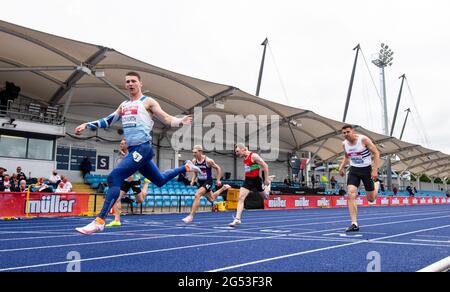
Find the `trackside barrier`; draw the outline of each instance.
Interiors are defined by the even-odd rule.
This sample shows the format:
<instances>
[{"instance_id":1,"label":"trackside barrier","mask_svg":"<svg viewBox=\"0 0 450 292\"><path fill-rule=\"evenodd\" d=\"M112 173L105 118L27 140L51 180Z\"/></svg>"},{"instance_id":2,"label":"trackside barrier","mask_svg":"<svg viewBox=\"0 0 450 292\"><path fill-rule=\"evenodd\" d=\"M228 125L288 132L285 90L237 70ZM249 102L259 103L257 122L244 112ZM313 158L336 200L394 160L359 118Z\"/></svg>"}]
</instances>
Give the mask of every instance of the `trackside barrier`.
<instances>
[{"instance_id":1,"label":"trackside barrier","mask_svg":"<svg viewBox=\"0 0 450 292\"><path fill-rule=\"evenodd\" d=\"M450 257L448 257L444 259L428 266L418 271L419 272L446 272L450 270Z\"/></svg>"},{"instance_id":2,"label":"trackside barrier","mask_svg":"<svg viewBox=\"0 0 450 292\"><path fill-rule=\"evenodd\" d=\"M348 205L348 198L341 196L309 196L281 195L271 195L269 199L264 201L264 209L280 210L287 209L321 208L346 208ZM450 204L450 198L440 197L378 197L375 202L372 203L368 202L367 197L357 197L357 206L403 206L426 205L435 205Z\"/></svg>"},{"instance_id":3,"label":"trackside barrier","mask_svg":"<svg viewBox=\"0 0 450 292\"><path fill-rule=\"evenodd\" d=\"M77 216L88 211L89 194L85 193L24 193L0 192L0 218L16 218L39 217L72 216Z\"/></svg>"}]
</instances>

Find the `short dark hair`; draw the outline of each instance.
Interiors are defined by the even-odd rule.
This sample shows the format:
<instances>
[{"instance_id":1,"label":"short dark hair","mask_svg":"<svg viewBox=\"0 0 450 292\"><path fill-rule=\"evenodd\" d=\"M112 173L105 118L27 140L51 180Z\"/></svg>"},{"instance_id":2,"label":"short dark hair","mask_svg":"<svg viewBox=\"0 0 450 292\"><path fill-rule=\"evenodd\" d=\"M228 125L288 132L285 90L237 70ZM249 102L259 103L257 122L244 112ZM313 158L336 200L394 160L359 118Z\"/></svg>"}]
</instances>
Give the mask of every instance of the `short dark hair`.
<instances>
[{"instance_id":1,"label":"short dark hair","mask_svg":"<svg viewBox=\"0 0 450 292\"><path fill-rule=\"evenodd\" d=\"M342 130L347 129L350 128L348 129L353 129L353 127L354 126L348 124L344 125L341 129Z\"/></svg>"},{"instance_id":2,"label":"short dark hair","mask_svg":"<svg viewBox=\"0 0 450 292\"><path fill-rule=\"evenodd\" d=\"M141 81L141 77L140 74L134 71L129 71L131 72L126 73L126 76L133 76L137 77L139 81Z\"/></svg>"}]
</instances>

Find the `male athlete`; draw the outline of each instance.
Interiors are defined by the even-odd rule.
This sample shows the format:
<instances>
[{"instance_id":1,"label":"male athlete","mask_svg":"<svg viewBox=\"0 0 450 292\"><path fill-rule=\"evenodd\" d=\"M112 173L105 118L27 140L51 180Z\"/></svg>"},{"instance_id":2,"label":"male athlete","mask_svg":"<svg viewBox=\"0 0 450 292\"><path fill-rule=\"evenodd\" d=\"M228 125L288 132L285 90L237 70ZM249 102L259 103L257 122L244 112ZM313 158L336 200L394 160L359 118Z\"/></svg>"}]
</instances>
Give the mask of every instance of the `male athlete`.
<instances>
[{"instance_id":1,"label":"male athlete","mask_svg":"<svg viewBox=\"0 0 450 292\"><path fill-rule=\"evenodd\" d=\"M152 138L150 134L154 125L153 116L166 125L177 127L181 125L188 125L192 123L192 116L186 116L182 118L177 118L168 114L162 110L159 104L155 99L142 95L142 89L143 85L140 75L136 72L128 72L125 78L125 85L129 95L129 100L125 101L108 117L95 121L81 124L75 130L75 134L79 135L87 128L92 129L107 128L117 121L122 120L124 135L129 152L115 169L108 175L108 183L109 187L103 207L101 211L95 220L86 226L75 229L79 232L87 235L103 231L105 223L105 218L119 196L120 192L120 187L124 179L138 171L155 184L160 187L181 173L190 172L198 172L201 170L193 164L190 160L183 166L161 173L155 164L152 160L154 155L152 145Z\"/></svg>"},{"instance_id":2,"label":"male athlete","mask_svg":"<svg viewBox=\"0 0 450 292\"><path fill-rule=\"evenodd\" d=\"M351 219L351 225L346 230L346 232L355 232L360 230L357 222L357 208L356 197L361 180L363 182L369 202L374 202L377 197L379 185L378 181L374 183L377 179L378 175L378 169L380 158L380 154L377 148L369 138L363 135L355 134L352 125L346 125L342 127L342 133L346 139L343 142L345 154L344 158L339 168L339 172L341 176L345 176L345 166L350 162L350 167L347 180L348 190L348 207ZM374 158L372 166L372 154Z\"/></svg>"},{"instance_id":3,"label":"male athlete","mask_svg":"<svg viewBox=\"0 0 450 292\"><path fill-rule=\"evenodd\" d=\"M198 173L194 173L191 183L192 186L197 182L198 189L195 195L195 198L192 207L191 213L186 217L182 221L186 223L192 222L195 215L200 205L200 200L202 196L205 196L209 201L213 203L218 195L219 195L224 191L230 188L229 184L221 186L220 178L221 178L221 169L219 165L214 162L214 161L203 154L203 149L201 145L195 145L192 151L194 158L192 162L202 170ZM216 174L216 186L220 186L222 187L213 193L212 188L213 186L212 169L214 169Z\"/></svg>"},{"instance_id":4,"label":"male athlete","mask_svg":"<svg viewBox=\"0 0 450 292\"><path fill-rule=\"evenodd\" d=\"M257 154L249 151L245 145L241 144L237 144L235 148L235 154L239 157L244 158L245 172L245 180L243 185L240 190L236 215L233 221L228 225L233 227L241 223L241 217L244 207L244 203L246 198L251 191L257 191L262 196L267 199L269 195L270 191L271 179L269 176L269 170L268 166L262 158ZM260 176L260 169L262 169L264 173L264 182Z\"/></svg>"}]
</instances>

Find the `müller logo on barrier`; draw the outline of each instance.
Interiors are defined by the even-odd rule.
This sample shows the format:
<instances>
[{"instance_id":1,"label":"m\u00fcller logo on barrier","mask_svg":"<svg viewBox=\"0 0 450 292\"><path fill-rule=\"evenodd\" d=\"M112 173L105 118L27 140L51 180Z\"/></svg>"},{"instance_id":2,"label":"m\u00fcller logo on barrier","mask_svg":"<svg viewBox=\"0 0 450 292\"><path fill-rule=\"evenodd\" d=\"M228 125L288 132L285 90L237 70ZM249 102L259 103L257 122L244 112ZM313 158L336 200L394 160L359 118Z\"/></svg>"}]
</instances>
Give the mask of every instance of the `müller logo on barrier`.
<instances>
[{"instance_id":1,"label":"m\u00fcller logo on barrier","mask_svg":"<svg viewBox=\"0 0 450 292\"><path fill-rule=\"evenodd\" d=\"M336 201L336 205L339 206L347 206L347 200L343 197L342 197Z\"/></svg>"},{"instance_id":2,"label":"m\u00fcller logo on barrier","mask_svg":"<svg viewBox=\"0 0 450 292\"><path fill-rule=\"evenodd\" d=\"M388 205L389 203L389 199L385 197L385 198L382 199L381 202L382 205Z\"/></svg>"},{"instance_id":3,"label":"m\u00fcller logo on barrier","mask_svg":"<svg viewBox=\"0 0 450 292\"><path fill-rule=\"evenodd\" d=\"M295 200L295 207L309 207L309 200L307 200L303 197L302 197L297 200Z\"/></svg>"},{"instance_id":4,"label":"m\u00fcller logo on barrier","mask_svg":"<svg viewBox=\"0 0 450 292\"><path fill-rule=\"evenodd\" d=\"M363 205L364 204L363 200L359 197L357 197L356 201L357 205Z\"/></svg>"},{"instance_id":5,"label":"m\u00fcller logo on barrier","mask_svg":"<svg viewBox=\"0 0 450 292\"><path fill-rule=\"evenodd\" d=\"M269 200L268 205L269 207L276 208L283 207L281 208L286 208L286 200L283 200L279 197L278 197L271 200Z\"/></svg>"},{"instance_id":6,"label":"m\u00fcller logo on barrier","mask_svg":"<svg viewBox=\"0 0 450 292\"><path fill-rule=\"evenodd\" d=\"M321 199L317 201L318 206L321 207L326 207L330 206L330 201L324 197L321 198Z\"/></svg>"},{"instance_id":7,"label":"m\u00fcller logo on barrier","mask_svg":"<svg viewBox=\"0 0 450 292\"><path fill-rule=\"evenodd\" d=\"M50 195L48 196L44 196L39 200L28 200L28 212L31 214L37 214L58 213L73 213L73 207L77 200L61 200L61 195Z\"/></svg>"}]
</instances>

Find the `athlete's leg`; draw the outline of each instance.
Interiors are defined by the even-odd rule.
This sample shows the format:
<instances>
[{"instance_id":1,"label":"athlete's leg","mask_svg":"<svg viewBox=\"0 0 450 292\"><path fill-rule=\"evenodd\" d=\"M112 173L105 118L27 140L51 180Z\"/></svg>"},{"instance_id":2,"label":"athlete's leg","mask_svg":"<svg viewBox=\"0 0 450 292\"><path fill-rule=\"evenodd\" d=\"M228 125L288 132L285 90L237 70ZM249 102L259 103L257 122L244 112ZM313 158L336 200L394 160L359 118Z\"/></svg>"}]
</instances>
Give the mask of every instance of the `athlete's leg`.
<instances>
[{"instance_id":1,"label":"athlete's leg","mask_svg":"<svg viewBox=\"0 0 450 292\"><path fill-rule=\"evenodd\" d=\"M215 193L210 192L206 194L205 195L210 202L214 202L219 195L230 188L231 188L231 186L227 184L226 184L221 187L221 188L214 192Z\"/></svg>"},{"instance_id":2,"label":"athlete's leg","mask_svg":"<svg viewBox=\"0 0 450 292\"><path fill-rule=\"evenodd\" d=\"M121 226L120 220L121 212L121 199L125 196L126 192L122 190L121 189L119 197L114 205L114 220L105 226L108 227L117 227Z\"/></svg>"},{"instance_id":3,"label":"athlete's leg","mask_svg":"<svg viewBox=\"0 0 450 292\"><path fill-rule=\"evenodd\" d=\"M152 155L151 148L148 143L129 148L129 152L123 159L116 168L112 171L108 177L108 182L109 188L102 209L95 220L92 223L80 228L76 228L77 231L86 235L102 231L104 227L105 222L104 220L112 207L115 203L120 194L120 187L124 180L133 174L147 161L151 159Z\"/></svg>"},{"instance_id":4,"label":"athlete's leg","mask_svg":"<svg viewBox=\"0 0 450 292\"><path fill-rule=\"evenodd\" d=\"M195 197L190 214L182 220L183 222L188 223L192 222L194 216L198 209L200 205L200 201L202 196L205 195L206 191L207 190L203 187L202 187L198 189L195 195Z\"/></svg>"},{"instance_id":5,"label":"athlete's leg","mask_svg":"<svg viewBox=\"0 0 450 292\"><path fill-rule=\"evenodd\" d=\"M241 218L244 207L245 200L248 195L250 192L251 191L247 189L242 187L241 186L239 196L237 209L235 218L233 222L228 225L233 226L234 226L241 223Z\"/></svg>"},{"instance_id":6,"label":"athlete's leg","mask_svg":"<svg viewBox=\"0 0 450 292\"><path fill-rule=\"evenodd\" d=\"M352 185L348 185L348 207L352 223L357 225L357 204L356 200L357 194L357 187L356 187Z\"/></svg>"},{"instance_id":7,"label":"athlete's leg","mask_svg":"<svg viewBox=\"0 0 450 292\"><path fill-rule=\"evenodd\" d=\"M141 203L143 203L144 202L146 197L149 184L150 181L146 179L144 179L144 184L143 188L142 188L140 193L136 194L136 202Z\"/></svg>"},{"instance_id":8,"label":"athlete's leg","mask_svg":"<svg viewBox=\"0 0 450 292\"><path fill-rule=\"evenodd\" d=\"M162 173L160 171L153 161L151 159L149 162L139 169L140 173L150 180L159 187L163 186L163 185L180 174L185 173L189 171L200 171L199 167L194 166L194 167L191 166L192 162L180 167L168 170Z\"/></svg>"},{"instance_id":9,"label":"athlete's leg","mask_svg":"<svg viewBox=\"0 0 450 292\"><path fill-rule=\"evenodd\" d=\"M374 190L370 190L370 187L369 188L370 191L368 191L367 192L368 187L364 186L366 187L366 192L368 201L371 202L375 202L377 198L380 185L380 183L379 181L373 182L371 178L372 187L373 189Z\"/></svg>"}]
</instances>

